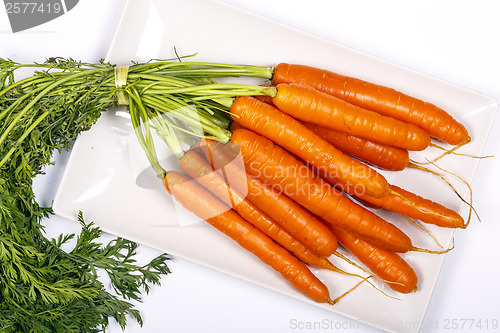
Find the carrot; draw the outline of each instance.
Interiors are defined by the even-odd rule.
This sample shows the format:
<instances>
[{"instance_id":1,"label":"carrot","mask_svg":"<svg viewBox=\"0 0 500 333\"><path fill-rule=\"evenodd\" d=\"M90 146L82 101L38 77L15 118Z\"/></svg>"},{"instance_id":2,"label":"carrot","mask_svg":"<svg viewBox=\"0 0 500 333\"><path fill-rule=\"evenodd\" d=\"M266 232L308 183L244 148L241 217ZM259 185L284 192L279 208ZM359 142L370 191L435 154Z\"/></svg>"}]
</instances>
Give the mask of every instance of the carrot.
<instances>
[{"instance_id":1,"label":"carrot","mask_svg":"<svg viewBox=\"0 0 500 333\"><path fill-rule=\"evenodd\" d=\"M331 226L341 245L345 248L357 258L374 274L386 283L392 289L401 293L409 293L417 290L418 277L413 268L402 258L396 252L385 250L359 238L345 230L335 226Z\"/></svg>"},{"instance_id":2,"label":"carrot","mask_svg":"<svg viewBox=\"0 0 500 333\"><path fill-rule=\"evenodd\" d=\"M313 174L312 170L271 141L251 131L244 129L238 129L232 135L231 142L239 146L248 174L265 182L287 195L313 213L323 218L330 224L334 224L347 229L364 239L385 248L399 252L404 252L415 249L409 237L396 227L344 196L344 194Z\"/></svg>"},{"instance_id":3,"label":"carrot","mask_svg":"<svg viewBox=\"0 0 500 333\"><path fill-rule=\"evenodd\" d=\"M440 204L424 198L414 193L394 185L390 184L391 193L381 198L377 198L367 195L361 187L359 191L343 185L335 176L312 168L313 172L332 186L351 195L365 206L376 209L383 208L411 218L420 220L423 222L436 225L441 227L456 228L466 228L468 223L465 223L463 218L456 212Z\"/></svg>"},{"instance_id":4,"label":"carrot","mask_svg":"<svg viewBox=\"0 0 500 333\"><path fill-rule=\"evenodd\" d=\"M336 131L332 129L312 123L301 122L307 127L320 137L331 144L340 151L348 155L356 158L364 162L382 169L392 171L401 171L408 167L413 168L432 173L445 181L454 191L454 187L445 180L442 175L415 162L410 160L408 150L391 146L368 140L348 134ZM261 96L253 96L259 100L270 105L274 105L270 96L265 95ZM234 120L231 125L231 130L244 127ZM445 154L451 153L449 150ZM438 145L434 147L440 148Z\"/></svg>"},{"instance_id":5,"label":"carrot","mask_svg":"<svg viewBox=\"0 0 500 333\"><path fill-rule=\"evenodd\" d=\"M273 220L294 235L301 232L314 239L319 237L324 238L328 235L330 230L320 221L315 218L309 211L281 192L276 190L259 180L248 175L243 166L233 162L235 159L235 155L239 153L239 149L235 150L230 148L238 148L230 143L226 145L219 142L206 140L200 147L207 159L209 159L216 170L224 175L224 177L230 180L231 186L241 193L245 193L247 198L258 208L261 210ZM304 245L312 240L303 240ZM227 150L234 150L230 152Z\"/></svg>"},{"instance_id":6,"label":"carrot","mask_svg":"<svg viewBox=\"0 0 500 333\"><path fill-rule=\"evenodd\" d=\"M356 195L361 199L373 205L390 210L405 216L442 227L453 228L466 228L466 224L461 216L456 212L447 208L440 204L424 198L416 194L391 184L391 189L395 192L400 194L401 196L390 194L383 198L376 198L361 194Z\"/></svg>"},{"instance_id":7,"label":"carrot","mask_svg":"<svg viewBox=\"0 0 500 333\"><path fill-rule=\"evenodd\" d=\"M250 97L238 97L231 106L231 117L244 127L272 140L282 147L318 168L322 168L326 172L335 174L340 181L347 186L362 186L366 192L375 197L381 197L387 195L390 191L387 181L381 174L368 166L346 155L315 134L297 120L274 107Z\"/></svg>"},{"instance_id":8,"label":"carrot","mask_svg":"<svg viewBox=\"0 0 500 333\"><path fill-rule=\"evenodd\" d=\"M431 142L430 136L426 131L415 125L376 113L348 103L336 97L320 91L308 85L296 84L277 84L277 94L273 98L273 102L278 109L298 119L316 124L359 137L384 144L410 150L423 150L429 146Z\"/></svg>"},{"instance_id":9,"label":"carrot","mask_svg":"<svg viewBox=\"0 0 500 333\"><path fill-rule=\"evenodd\" d=\"M444 110L434 105L390 88L314 67L292 64L281 63L276 66L273 75L273 83L297 83L309 85L321 91L366 109L375 111L381 114L414 124L426 130L433 138L455 145L470 141L470 137L465 127Z\"/></svg>"},{"instance_id":10,"label":"carrot","mask_svg":"<svg viewBox=\"0 0 500 333\"><path fill-rule=\"evenodd\" d=\"M414 164L410 162L408 150L387 145L357 137L349 134L336 131L320 125L306 122L301 122L316 134L331 144L339 150L348 155L385 170L394 171L399 171L403 170L407 167L412 167ZM263 102L274 106L272 97L265 95L259 95L253 97ZM231 130L243 127L235 121L231 125ZM418 168L423 167L414 165Z\"/></svg>"},{"instance_id":11,"label":"carrot","mask_svg":"<svg viewBox=\"0 0 500 333\"><path fill-rule=\"evenodd\" d=\"M332 186L351 195L355 199L365 206L370 208L377 209L383 208L413 219L417 219L425 223L432 224L442 227L453 228L466 228L470 220L471 214L473 210L472 203L468 203L455 191L462 201L470 205L469 217L467 223L464 220L458 213L440 204L420 196L412 192L391 184L389 184L392 193L380 198L373 197L365 193L362 188L355 189L344 186L334 175L326 173L321 170L311 168L315 175L326 181ZM452 188L454 187L448 183Z\"/></svg>"},{"instance_id":12,"label":"carrot","mask_svg":"<svg viewBox=\"0 0 500 333\"><path fill-rule=\"evenodd\" d=\"M361 191L354 191L348 187L342 186L341 182L333 176L323 173L319 170L317 175L323 178L331 185L350 194L358 201L366 207L377 209L383 208L411 218L420 220L426 223L433 224L441 227L456 228L466 228L469 222L465 223L464 219L456 212L440 204L424 198L404 189L390 184L392 193L381 198L377 198L367 195ZM354 154L359 156L365 154L361 147L370 146L367 150L366 158L378 164L383 164L388 170L390 165L399 164L401 168L405 164L401 161L408 161L408 154L399 156L398 148L380 145L373 143L362 143L367 141L350 136L346 137L344 134L333 131L314 124L305 123L303 124L322 137L326 137L327 141L331 142L339 146L340 149L349 154L350 149L354 151ZM440 177L454 190L453 186L441 175L429 169L418 166L411 163L407 163L407 167L411 167L430 172ZM378 150L379 155L385 155L382 163L378 163L376 155L370 153ZM233 122L232 130L242 127L238 123ZM455 191L462 201L471 206L471 210L473 210L472 204L467 202ZM392 160L393 164L383 163L388 160Z\"/></svg>"},{"instance_id":13,"label":"carrot","mask_svg":"<svg viewBox=\"0 0 500 333\"><path fill-rule=\"evenodd\" d=\"M301 230L296 230L292 233L274 221L235 189L218 173L213 170L213 166L193 150L189 150L179 161L179 166L193 178L210 191L222 201L235 210L246 220L287 249L299 257L302 261L315 266L324 268L332 266L319 257L327 257L333 254L337 247L337 242L335 237L328 227L318 221L318 227L306 226Z\"/></svg>"},{"instance_id":14,"label":"carrot","mask_svg":"<svg viewBox=\"0 0 500 333\"><path fill-rule=\"evenodd\" d=\"M460 200L470 207L469 217L468 222L472 212L477 213L472 205L472 190L470 186L464 179L453 173L440 168L443 171L451 174L457 177L468 187L470 195L470 202L466 201L456 190L454 186L440 173L425 167L409 159L408 151L394 147L383 145L325 128L321 126L309 123L303 124L340 150L349 155L360 159L365 162L383 169L393 171L400 171L406 168L411 168L430 173L438 177L442 180L453 190ZM469 222L465 223L457 213L412 193L389 185L392 192L383 199L366 196L367 200L363 200L359 197L354 197L366 206L372 208L382 208L378 204L384 203L383 208L398 212L409 213L409 217L420 219L425 222L445 227L457 228L455 227L465 228ZM342 184L339 180L330 181L326 179L331 184L335 186ZM349 191L348 186L341 189ZM395 194L399 194L399 199Z\"/></svg>"},{"instance_id":15,"label":"carrot","mask_svg":"<svg viewBox=\"0 0 500 333\"><path fill-rule=\"evenodd\" d=\"M310 129L319 136L331 144L336 148L348 155L352 156L372 165L376 166L385 170L395 171L399 171L403 170L410 165L410 162L408 150L403 149L388 145L382 144L337 131L315 124L304 122L304 125Z\"/></svg>"},{"instance_id":16,"label":"carrot","mask_svg":"<svg viewBox=\"0 0 500 333\"><path fill-rule=\"evenodd\" d=\"M234 209L245 219L292 253L303 262L309 265L324 269L327 269L341 274L355 277L367 282L378 290L380 290L367 279L373 276L363 277L357 274L350 273L340 269L334 265L326 258L322 257L315 253L295 239L280 226L266 216L259 208L254 206L236 190L225 181L223 173L219 173L221 169L214 171L214 164L210 165L204 158L190 150L181 159L179 164L183 166L183 170L187 172L209 190ZM210 145L222 145L221 143L209 140L207 145L199 144L204 140L202 139L195 145L196 149L204 147L206 148ZM258 180L246 176L245 170L233 164L227 164L235 167L244 174L243 178L247 178L259 182ZM311 215L313 219L322 225L334 239L334 236L330 229L325 226L321 221L317 220ZM337 298L334 302L338 301L359 285L359 284ZM334 251L333 254L340 256L338 252ZM297 206L295 202L287 197L291 201ZM257 194L258 198L263 196Z\"/></svg>"},{"instance_id":17,"label":"carrot","mask_svg":"<svg viewBox=\"0 0 500 333\"><path fill-rule=\"evenodd\" d=\"M326 127L311 123L305 122L301 122L316 134L331 144L336 148L346 154L352 156L370 164L386 170L395 171L399 171L405 169L410 163L409 154L407 150L387 145L382 144L330 129ZM274 106L272 97L265 95L252 96L263 102ZM231 130L244 127L235 121L231 125Z\"/></svg>"},{"instance_id":18,"label":"carrot","mask_svg":"<svg viewBox=\"0 0 500 333\"><path fill-rule=\"evenodd\" d=\"M270 266L278 272L300 292L317 302L334 304L329 295L328 288L300 261L277 243L246 221L239 215L197 183L185 177L174 171L168 171L165 177L163 183L167 191L182 205L188 210L234 240L242 247L259 258L263 262Z\"/></svg>"}]
</instances>

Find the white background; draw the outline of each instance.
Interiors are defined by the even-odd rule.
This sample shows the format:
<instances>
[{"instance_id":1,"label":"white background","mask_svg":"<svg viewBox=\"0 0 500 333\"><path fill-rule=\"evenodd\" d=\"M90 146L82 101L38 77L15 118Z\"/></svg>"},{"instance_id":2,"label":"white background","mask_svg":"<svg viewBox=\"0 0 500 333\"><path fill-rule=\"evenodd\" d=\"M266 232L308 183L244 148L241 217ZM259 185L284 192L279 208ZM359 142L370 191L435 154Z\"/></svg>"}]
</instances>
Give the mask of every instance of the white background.
<instances>
[{"instance_id":1,"label":"white background","mask_svg":"<svg viewBox=\"0 0 500 333\"><path fill-rule=\"evenodd\" d=\"M299 1L225 0L230 3L287 24L396 63L480 92L500 100L500 45L498 38L500 31L500 2L496 0L482 1L445 1L357 0L351 1L319 0ZM145 321L142 328L131 320L125 332L319 332L342 331L371 332L375 330L347 319L180 259L170 264L173 272L138 305ZM461 332L499 331L486 328L486 321L500 320L500 289L498 281L500 266L498 259L500 228L496 211L499 201L500 178L498 157L481 161L473 182L474 202L483 222L474 219L467 230L456 233L454 250L448 254L422 327L422 332L451 332L444 327L449 321L470 319L483 324L483 328L469 326L470 320ZM55 20L23 32L12 34L4 8L0 6L0 57L22 62L42 61L51 56L68 57L94 63L105 56L120 16L124 0L83 0L71 11ZM49 169L47 175L36 180L36 188L40 203L51 204L67 155L57 156L57 165ZM45 223L49 236L78 231L77 223L54 216ZM500 156L500 124L496 119L483 154ZM142 246L140 254L145 258L158 253ZM319 321L323 326L315 330L300 326ZM108 332L120 332L120 328L113 324Z\"/></svg>"}]
</instances>

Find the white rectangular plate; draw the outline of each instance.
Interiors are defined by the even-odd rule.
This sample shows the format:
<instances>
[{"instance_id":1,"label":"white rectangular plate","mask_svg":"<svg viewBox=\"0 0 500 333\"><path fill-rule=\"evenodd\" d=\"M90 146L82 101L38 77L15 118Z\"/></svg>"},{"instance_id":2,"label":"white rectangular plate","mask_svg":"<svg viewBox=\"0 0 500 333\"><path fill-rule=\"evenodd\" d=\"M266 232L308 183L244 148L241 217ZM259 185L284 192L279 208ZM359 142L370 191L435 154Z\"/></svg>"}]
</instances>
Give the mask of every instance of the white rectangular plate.
<instances>
[{"instance_id":1,"label":"white rectangular plate","mask_svg":"<svg viewBox=\"0 0 500 333\"><path fill-rule=\"evenodd\" d=\"M410 253L402 255L414 268L419 276L418 292L408 295L397 295L379 284L387 293L400 299L389 298L365 284L334 306L314 303L296 291L276 273L223 235L178 208L155 177L136 142L127 113L122 110L108 110L92 129L79 137L74 146L54 202L54 209L57 214L74 220L81 209L87 218L94 221L105 231L201 264L387 331L398 332L415 332L422 322L445 255ZM392 87L441 106L466 125L473 139L461 152L479 155L485 144L497 107L497 102L487 96L387 62L216 1L198 0L128 0L106 61L121 65L157 58L174 58L174 46L180 55L198 53L193 60L264 65L271 65L281 62L301 63L321 67ZM450 189L435 177L416 170L406 170L398 173L385 173L389 181L461 212L466 217L467 210ZM417 247L439 249L430 237L399 216L386 212L377 212L408 233ZM458 174L468 181L472 179L479 160L449 155L440 162L440 166ZM329 288L334 298L356 284L356 279L344 277L336 273L314 269L315 273ZM449 245L454 231L428 226L430 231L444 247ZM170 156L166 147L160 147L166 168L176 168L175 157ZM420 161L437 153L426 151L411 156ZM467 195L466 187L458 181L454 182L461 194ZM332 258L340 266L352 271L352 268Z\"/></svg>"}]
</instances>

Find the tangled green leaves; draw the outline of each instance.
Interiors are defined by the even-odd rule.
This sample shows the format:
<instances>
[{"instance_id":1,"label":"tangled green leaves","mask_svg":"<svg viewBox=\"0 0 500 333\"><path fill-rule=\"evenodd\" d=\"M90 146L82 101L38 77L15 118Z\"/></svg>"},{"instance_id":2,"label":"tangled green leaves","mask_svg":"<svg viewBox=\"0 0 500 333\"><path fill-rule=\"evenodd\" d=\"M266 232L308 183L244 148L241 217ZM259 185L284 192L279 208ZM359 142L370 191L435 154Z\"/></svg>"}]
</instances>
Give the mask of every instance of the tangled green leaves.
<instances>
[{"instance_id":1,"label":"tangled green leaves","mask_svg":"<svg viewBox=\"0 0 500 333\"><path fill-rule=\"evenodd\" d=\"M162 276L170 272L167 265L169 257L164 253L142 267L135 262L137 244L122 238L118 238L106 245L97 243L102 231L91 223L85 223L82 215L78 216L83 229L79 235L62 235L56 240L46 239L41 221L52 213L51 207L42 207L37 203L32 187L34 177L44 172L44 167L52 163L53 151L68 149L79 133L89 129L106 109L116 106L112 91L98 89L103 83L113 77L113 67L107 64L89 65L66 60L49 61L42 65L50 68L55 65L61 71L55 72L43 71L32 77L15 83L12 72L21 65L2 59L0 65L0 332L99 332L109 325L110 318L114 318L124 328L129 315L142 324L141 316L129 300L140 300L142 290L148 292L152 284L158 284ZM76 237L76 244L70 252L62 251L62 245ZM100 279L105 273L109 276L113 291L107 290Z\"/></svg>"}]
</instances>

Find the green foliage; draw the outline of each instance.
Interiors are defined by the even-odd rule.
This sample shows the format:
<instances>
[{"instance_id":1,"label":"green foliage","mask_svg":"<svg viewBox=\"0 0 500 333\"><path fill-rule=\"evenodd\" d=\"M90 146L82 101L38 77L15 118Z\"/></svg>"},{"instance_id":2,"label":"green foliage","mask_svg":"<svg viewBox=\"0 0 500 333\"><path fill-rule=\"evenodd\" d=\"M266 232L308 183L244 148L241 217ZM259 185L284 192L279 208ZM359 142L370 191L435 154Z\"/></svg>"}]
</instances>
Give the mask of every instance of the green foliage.
<instances>
[{"instance_id":1,"label":"green foliage","mask_svg":"<svg viewBox=\"0 0 500 333\"><path fill-rule=\"evenodd\" d=\"M169 257L164 253L145 265L138 265L135 260L137 244L122 238L118 238L105 245L98 243L102 231L92 223L86 224L81 213L79 217L82 228L79 235L60 235L57 239L49 240L44 236L42 219L52 214L51 208L39 207L32 189L33 177L42 173L45 166L53 163L51 159L54 151L68 149L79 133L89 129L106 109L116 106L113 96L114 90L98 88L113 78L113 67L106 64L88 65L68 60L52 60L38 66L49 68L21 81L14 82L13 71L23 66L7 60L0 60L0 332L100 332L109 325L109 319L114 318L123 329L129 315L142 324L141 316L129 300L140 301L141 291L150 292L151 285L159 284L162 276L170 272L167 264ZM62 245L75 238L77 243L70 252L62 251ZM108 291L99 279L104 275L109 276L112 291ZM60 70L53 73L48 70L56 67Z\"/></svg>"}]
</instances>

